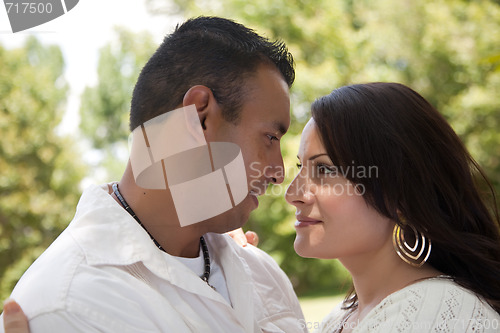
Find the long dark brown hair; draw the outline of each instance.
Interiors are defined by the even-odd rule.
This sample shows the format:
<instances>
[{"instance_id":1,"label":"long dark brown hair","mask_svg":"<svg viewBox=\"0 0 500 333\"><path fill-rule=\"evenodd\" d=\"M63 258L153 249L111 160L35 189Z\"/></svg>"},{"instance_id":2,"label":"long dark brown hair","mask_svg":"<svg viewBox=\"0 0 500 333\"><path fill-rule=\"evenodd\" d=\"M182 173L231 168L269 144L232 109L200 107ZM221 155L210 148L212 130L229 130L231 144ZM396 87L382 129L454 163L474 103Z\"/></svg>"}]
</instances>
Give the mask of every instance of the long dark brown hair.
<instances>
[{"instance_id":1,"label":"long dark brown hair","mask_svg":"<svg viewBox=\"0 0 500 333\"><path fill-rule=\"evenodd\" d=\"M333 163L342 169L350 166L377 167L377 177L360 177L355 173L348 173L345 177L355 184L362 184L365 190L364 199L379 212L400 224L398 212L420 232L432 240L432 252L427 262L438 270L451 277L455 282L479 295L500 313L500 224L494 190L481 169L467 151L462 142L442 115L418 93L401 84L380 82L342 87L315 101L312 106L312 115L319 130L322 141ZM354 306L357 298L355 292L345 300L344 306ZM487 188L487 198L480 192ZM491 202L491 207L485 203Z\"/></svg>"}]
</instances>

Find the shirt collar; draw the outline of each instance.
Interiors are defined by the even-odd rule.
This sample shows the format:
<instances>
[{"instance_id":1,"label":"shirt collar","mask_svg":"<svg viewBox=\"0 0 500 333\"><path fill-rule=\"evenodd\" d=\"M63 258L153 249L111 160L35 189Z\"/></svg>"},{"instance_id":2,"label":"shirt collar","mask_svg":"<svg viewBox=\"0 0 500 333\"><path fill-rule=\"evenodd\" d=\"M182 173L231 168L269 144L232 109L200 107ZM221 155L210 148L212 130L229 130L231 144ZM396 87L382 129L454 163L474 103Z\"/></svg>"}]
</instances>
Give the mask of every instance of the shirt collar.
<instances>
[{"instance_id":1,"label":"shirt collar","mask_svg":"<svg viewBox=\"0 0 500 333\"><path fill-rule=\"evenodd\" d=\"M159 277L188 291L224 302L223 297L209 287L191 270L183 264L175 257L163 252L157 248L146 231L109 195L108 187L106 183L100 186L94 185L84 191L78 204L75 216L68 229L74 239L80 246L89 265L95 266L104 265L121 266L132 265L141 261L147 269ZM226 269L226 265L231 262L229 270L236 269L238 276L239 284L244 284L250 276L241 262L234 263L235 256L233 247L229 245L225 236L216 234L208 234L207 240L212 260L218 260L219 264ZM242 286L235 286L238 290ZM229 247L226 251L222 249ZM236 265L242 267L232 267Z\"/></svg>"}]
</instances>

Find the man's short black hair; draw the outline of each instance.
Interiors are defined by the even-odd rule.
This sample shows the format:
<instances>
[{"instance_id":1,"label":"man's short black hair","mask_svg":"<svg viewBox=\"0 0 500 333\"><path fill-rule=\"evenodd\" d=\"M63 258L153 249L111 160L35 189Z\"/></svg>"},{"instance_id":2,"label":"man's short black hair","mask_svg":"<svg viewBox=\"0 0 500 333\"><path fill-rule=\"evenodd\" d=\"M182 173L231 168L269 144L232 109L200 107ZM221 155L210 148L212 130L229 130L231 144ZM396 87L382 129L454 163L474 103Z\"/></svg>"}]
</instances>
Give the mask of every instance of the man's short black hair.
<instances>
[{"instance_id":1,"label":"man's short black hair","mask_svg":"<svg viewBox=\"0 0 500 333\"><path fill-rule=\"evenodd\" d=\"M142 69L134 90L132 98L130 120L130 130L161 114L174 109L181 103L186 92L194 85L204 85L211 89L223 112L223 116L227 121L236 122L245 96L245 81L254 74L260 64L275 64L290 88L295 78L293 58L284 43L280 41L272 42L246 27L231 20L217 17L197 17L189 20L177 27L173 33L165 37L164 41Z\"/></svg>"}]
</instances>

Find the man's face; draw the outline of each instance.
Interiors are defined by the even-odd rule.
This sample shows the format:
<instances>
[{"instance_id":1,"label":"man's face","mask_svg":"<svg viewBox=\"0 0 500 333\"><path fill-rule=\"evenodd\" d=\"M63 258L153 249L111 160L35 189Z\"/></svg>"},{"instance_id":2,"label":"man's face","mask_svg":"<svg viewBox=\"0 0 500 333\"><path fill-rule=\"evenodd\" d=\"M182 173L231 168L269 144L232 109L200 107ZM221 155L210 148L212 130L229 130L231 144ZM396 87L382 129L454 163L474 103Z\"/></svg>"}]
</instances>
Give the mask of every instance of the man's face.
<instances>
[{"instance_id":1,"label":"man's face","mask_svg":"<svg viewBox=\"0 0 500 333\"><path fill-rule=\"evenodd\" d=\"M248 79L246 87L247 91L244 97L244 103L239 116L239 120L236 125L222 120L213 141L219 141L232 142L238 145L241 149L246 169L249 194L241 203L231 210L219 216L230 220L232 230L241 226L248 220L250 212L258 206L257 196L264 194L269 183L279 184L283 182L284 176L284 169L280 146L280 140L289 128L290 122L290 103L288 86L277 69L264 65L259 67L254 77Z\"/></svg>"}]
</instances>

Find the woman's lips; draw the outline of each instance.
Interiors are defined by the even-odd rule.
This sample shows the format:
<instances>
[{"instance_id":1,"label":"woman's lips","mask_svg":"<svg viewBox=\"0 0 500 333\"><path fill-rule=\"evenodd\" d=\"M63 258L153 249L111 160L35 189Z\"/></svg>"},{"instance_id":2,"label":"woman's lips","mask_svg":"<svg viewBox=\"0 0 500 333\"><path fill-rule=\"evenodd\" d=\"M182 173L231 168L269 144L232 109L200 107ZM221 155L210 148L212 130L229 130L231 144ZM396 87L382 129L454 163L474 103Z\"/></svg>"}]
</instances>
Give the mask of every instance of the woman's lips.
<instances>
[{"instance_id":1,"label":"woman's lips","mask_svg":"<svg viewBox=\"0 0 500 333\"><path fill-rule=\"evenodd\" d=\"M317 224L323 222L320 220L314 219L306 217L298 216L296 216L295 228L296 227L305 227Z\"/></svg>"}]
</instances>

